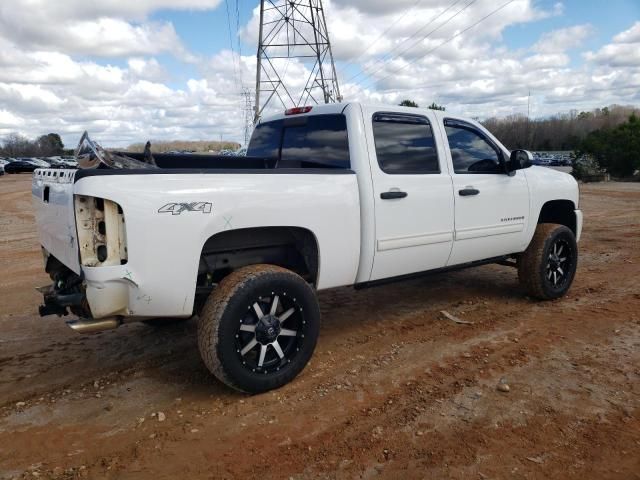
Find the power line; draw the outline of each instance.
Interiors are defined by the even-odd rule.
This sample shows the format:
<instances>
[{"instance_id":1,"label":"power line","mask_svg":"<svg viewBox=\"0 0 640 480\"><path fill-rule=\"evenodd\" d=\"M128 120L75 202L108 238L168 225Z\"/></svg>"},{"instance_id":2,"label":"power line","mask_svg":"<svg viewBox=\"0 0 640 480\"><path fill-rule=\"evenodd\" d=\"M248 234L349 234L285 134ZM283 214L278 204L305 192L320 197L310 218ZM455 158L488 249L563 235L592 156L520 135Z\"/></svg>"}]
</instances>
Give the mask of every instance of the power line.
<instances>
[{"instance_id":1,"label":"power line","mask_svg":"<svg viewBox=\"0 0 640 480\"><path fill-rule=\"evenodd\" d=\"M371 67L367 67L353 76L346 80L348 82L355 79L364 74L368 76L366 70L373 68L377 65L382 65L389 59L393 57L393 53L399 49L403 45L415 37L457 4L462 0L455 0L452 4L444 10L433 17L423 26L401 42L374 63ZM421 39L424 40L426 36ZM430 31L427 36L431 33Z\"/></svg>"},{"instance_id":2,"label":"power line","mask_svg":"<svg viewBox=\"0 0 640 480\"><path fill-rule=\"evenodd\" d=\"M234 44L232 34L232 28L231 17L228 0L225 0L226 11L228 27L229 44L231 49L233 65L234 73L235 84L237 85L241 83L241 74L240 72L240 83L238 78L238 72Z\"/></svg>"},{"instance_id":3,"label":"power line","mask_svg":"<svg viewBox=\"0 0 640 480\"><path fill-rule=\"evenodd\" d=\"M236 27L237 44L239 64L241 67L242 57L242 44L240 36L240 16L241 18L240 9L240 0L235 0ZM242 81L242 75L241 78Z\"/></svg>"},{"instance_id":4,"label":"power line","mask_svg":"<svg viewBox=\"0 0 640 480\"><path fill-rule=\"evenodd\" d=\"M510 0L505 3L499 7L483 17L479 20L461 31L457 33L438 45L433 48L429 50L424 54L387 75L376 81L381 82L403 70L417 61L422 59L432 53L439 48L465 33L481 23L515 1L516 0ZM420 87L414 87L411 89L418 88L422 88Z\"/></svg>"},{"instance_id":5,"label":"power line","mask_svg":"<svg viewBox=\"0 0 640 480\"><path fill-rule=\"evenodd\" d=\"M366 81L371 78L375 74L384 69L386 65L389 65L394 59L399 58L404 54L420 43L426 39L434 33L446 25L468 8L472 5L478 1L476 0L472 0L458 11L451 16L438 26L430 31L424 36L416 41L400 52L392 58L380 65L378 68L371 72L366 74L365 78L355 83L358 85Z\"/></svg>"},{"instance_id":6,"label":"power line","mask_svg":"<svg viewBox=\"0 0 640 480\"><path fill-rule=\"evenodd\" d=\"M340 70L339 74L343 73L347 65L351 65L354 64L361 58L387 34L398 23L408 15L408 13L415 9L417 5L421 3L425 0L417 0L412 6L405 10L403 14L401 15L388 27L371 43L356 57L351 59L347 60L346 64Z\"/></svg>"}]
</instances>

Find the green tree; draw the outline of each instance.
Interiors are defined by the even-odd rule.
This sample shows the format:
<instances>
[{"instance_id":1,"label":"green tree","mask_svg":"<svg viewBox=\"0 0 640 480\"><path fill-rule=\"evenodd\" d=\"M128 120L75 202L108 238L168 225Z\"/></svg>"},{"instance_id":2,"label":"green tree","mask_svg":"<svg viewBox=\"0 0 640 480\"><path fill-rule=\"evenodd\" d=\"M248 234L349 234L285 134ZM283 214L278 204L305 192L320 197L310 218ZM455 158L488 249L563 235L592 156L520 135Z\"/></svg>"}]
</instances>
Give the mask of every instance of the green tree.
<instances>
[{"instance_id":1,"label":"green tree","mask_svg":"<svg viewBox=\"0 0 640 480\"><path fill-rule=\"evenodd\" d=\"M640 168L640 119L633 113L626 122L611 129L601 129L589 133L583 141L580 147L579 153L592 155L601 167L616 176L630 176Z\"/></svg>"},{"instance_id":2,"label":"green tree","mask_svg":"<svg viewBox=\"0 0 640 480\"><path fill-rule=\"evenodd\" d=\"M407 99L405 99L398 105L400 106L417 108L420 106L415 102L411 100Z\"/></svg>"},{"instance_id":3,"label":"green tree","mask_svg":"<svg viewBox=\"0 0 640 480\"><path fill-rule=\"evenodd\" d=\"M36 142L38 154L44 156L49 156L62 155L64 151L64 145L59 134L55 133L49 133L38 138Z\"/></svg>"},{"instance_id":4,"label":"green tree","mask_svg":"<svg viewBox=\"0 0 640 480\"><path fill-rule=\"evenodd\" d=\"M447 109L443 106L437 105L434 101L428 108L433 110L444 111Z\"/></svg>"}]
</instances>

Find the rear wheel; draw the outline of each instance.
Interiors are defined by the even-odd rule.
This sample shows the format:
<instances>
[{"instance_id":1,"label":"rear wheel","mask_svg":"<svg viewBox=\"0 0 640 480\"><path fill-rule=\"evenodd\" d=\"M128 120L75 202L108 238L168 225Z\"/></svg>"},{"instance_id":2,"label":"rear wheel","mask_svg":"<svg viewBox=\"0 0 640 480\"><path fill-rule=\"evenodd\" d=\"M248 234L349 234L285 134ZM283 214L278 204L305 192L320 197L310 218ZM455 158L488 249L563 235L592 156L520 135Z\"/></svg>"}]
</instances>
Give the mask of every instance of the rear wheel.
<instances>
[{"instance_id":1,"label":"rear wheel","mask_svg":"<svg viewBox=\"0 0 640 480\"><path fill-rule=\"evenodd\" d=\"M223 279L207 300L198 321L198 344L203 361L211 372L224 383L236 389L251 393L259 393L277 388L289 382L302 371L313 354L319 333L319 309L314 292L304 279L290 271L273 265L254 265L237 270Z\"/></svg>"},{"instance_id":2,"label":"rear wheel","mask_svg":"<svg viewBox=\"0 0 640 480\"><path fill-rule=\"evenodd\" d=\"M518 275L521 283L529 295L544 300L551 300L564 296L568 291L574 279L578 261L578 247L573 232L565 226L556 224L539 224L529 246L518 261Z\"/></svg>"}]
</instances>

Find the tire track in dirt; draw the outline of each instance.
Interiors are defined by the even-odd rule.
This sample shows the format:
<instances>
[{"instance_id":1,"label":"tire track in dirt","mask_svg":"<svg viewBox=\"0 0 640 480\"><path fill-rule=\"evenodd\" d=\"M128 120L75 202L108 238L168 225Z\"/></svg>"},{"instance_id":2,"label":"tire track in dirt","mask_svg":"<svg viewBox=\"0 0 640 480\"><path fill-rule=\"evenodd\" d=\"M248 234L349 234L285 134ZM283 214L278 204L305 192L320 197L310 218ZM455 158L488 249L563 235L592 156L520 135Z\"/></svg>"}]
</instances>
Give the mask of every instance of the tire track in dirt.
<instances>
[{"instance_id":1,"label":"tire track in dirt","mask_svg":"<svg viewBox=\"0 0 640 480\"><path fill-rule=\"evenodd\" d=\"M638 248L640 217L640 190L636 185L614 185L583 188L582 202L586 217L578 278L568 298L541 304L522 298L513 270L491 266L357 292L345 288L321 293L323 324L317 353L301 377L277 392L249 398L222 388L202 367L195 348L195 324L158 332L143 326L130 326L95 337L73 337L59 321L38 321L29 313L35 298L15 291L32 287L41 268L37 246L11 240L12 253L23 259L6 268L17 280L2 297L0 358L0 471L19 477L30 467L44 478L332 478L640 478L640 440L639 407L640 363ZM462 326L440 319L440 309L475 323ZM502 376L511 384L509 394L495 391ZM168 420L159 423L151 414L162 409ZM10 197L24 209L28 195ZM2 231L0 241L16 234ZM5 184L0 184L0 195L4 200ZM36 237L25 225L24 235Z\"/></svg>"}]
</instances>

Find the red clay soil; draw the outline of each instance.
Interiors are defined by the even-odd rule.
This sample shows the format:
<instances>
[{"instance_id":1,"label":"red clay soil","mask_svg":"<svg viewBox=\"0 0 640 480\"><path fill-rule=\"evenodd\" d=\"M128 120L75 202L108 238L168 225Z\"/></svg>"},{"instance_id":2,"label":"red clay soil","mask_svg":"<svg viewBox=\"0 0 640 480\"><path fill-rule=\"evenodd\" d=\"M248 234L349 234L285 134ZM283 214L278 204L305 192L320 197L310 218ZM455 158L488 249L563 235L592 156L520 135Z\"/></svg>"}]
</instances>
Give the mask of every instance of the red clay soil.
<instances>
[{"instance_id":1,"label":"red clay soil","mask_svg":"<svg viewBox=\"0 0 640 480\"><path fill-rule=\"evenodd\" d=\"M247 396L229 390L209 375L197 353L194 321L161 329L138 323L92 336L78 336L58 318L40 319L36 313L40 298L34 288L47 283L35 231L30 198L30 176L6 175L0 183L0 479L24 478L67 479L248 479L252 478L389 479L640 479L640 184L608 183L581 187L585 227L577 279L567 298L542 304L526 297L518 285L516 271L508 267L488 266L359 291L346 288L321 293L323 324L318 347L310 365L293 383L267 395ZM471 324L457 324L439 314L444 310ZM509 385L508 393L496 389L501 382Z\"/></svg>"}]
</instances>

